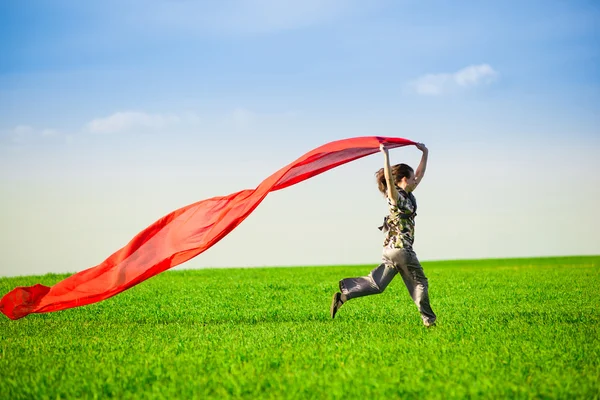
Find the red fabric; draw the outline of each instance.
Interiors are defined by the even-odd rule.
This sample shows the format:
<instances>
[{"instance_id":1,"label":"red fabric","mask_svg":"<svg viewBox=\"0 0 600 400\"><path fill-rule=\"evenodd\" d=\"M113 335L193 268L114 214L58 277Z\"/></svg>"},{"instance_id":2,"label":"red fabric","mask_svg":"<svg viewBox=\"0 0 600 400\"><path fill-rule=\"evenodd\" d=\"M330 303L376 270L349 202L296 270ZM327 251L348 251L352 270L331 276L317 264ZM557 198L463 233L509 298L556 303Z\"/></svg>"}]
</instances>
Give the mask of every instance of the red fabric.
<instances>
[{"instance_id":1,"label":"red fabric","mask_svg":"<svg viewBox=\"0 0 600 400\"><path fill-rule=\"evenodd\" d=\"M12 319L19 319L29 314L57 311L98 302L113 296L149 278L186 261L207 250L236 227L256 208L269 192L283 189L350 161L378 152L380 143L384 143L390 148L416 144L408 139L379 137L358 137L328 143L309 152L267 178L252 190L244 190L222 197L216 197L200 201L171 212L142 231L126 245L97 266L79 272L50 287L37 284L30 287L17 287L0 299L0 311Z\"/></svg>"}]
</instances>

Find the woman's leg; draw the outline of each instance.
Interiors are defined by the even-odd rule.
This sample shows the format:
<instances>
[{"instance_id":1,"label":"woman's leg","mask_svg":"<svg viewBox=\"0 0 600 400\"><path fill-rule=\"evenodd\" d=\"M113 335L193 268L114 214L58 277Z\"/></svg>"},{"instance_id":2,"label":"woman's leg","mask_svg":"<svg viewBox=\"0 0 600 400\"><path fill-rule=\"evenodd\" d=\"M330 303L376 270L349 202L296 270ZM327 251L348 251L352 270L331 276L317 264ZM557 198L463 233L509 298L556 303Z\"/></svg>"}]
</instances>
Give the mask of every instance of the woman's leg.
<instances>
[{"instance_id":1,"label":"woman's leg","mask_svg":"<svg viewBox=\"0 0 600 400\"><path fill-rule=\"evenodd\" d=\"M355 278L348 278L344 279L339 282L340 292L335 293L333 297L330 312L333 319L337 312L344 302L350 299L364 296L382 293L398 272L394 267L392 261L387 259L384 255L382 264L381 264L370 272L367 276Z\"/></svg>"},{"instance_id":2,"label":"woman's leg","mask_svg":"<svg viewBox=\"0 0 600 400\"><path fill-rule=\"evenodd\" d=\"M340 289L343 296L347 300L364 296L382 293L393 279L398 272L390 261L385 259L382 263L371 271L367 276L355 278L348 278L344 279L339 282Z\"/></svg>"},{"instance_id":3,"label":"woman's leg","mask_svg":"<svg viewBox=\"0 0 600 400\"><path fill-rule=\"evenodd\" d=\"M426 326L430 326L434 324L436 319L436 315L431 308L428 293L428 280L425 275L422 267L414 251L405 249L389 249L386 253L389 258L393 261L402 277L404 282L411 297L418 308L423 322Z\"/></svg>"}]
</instances>

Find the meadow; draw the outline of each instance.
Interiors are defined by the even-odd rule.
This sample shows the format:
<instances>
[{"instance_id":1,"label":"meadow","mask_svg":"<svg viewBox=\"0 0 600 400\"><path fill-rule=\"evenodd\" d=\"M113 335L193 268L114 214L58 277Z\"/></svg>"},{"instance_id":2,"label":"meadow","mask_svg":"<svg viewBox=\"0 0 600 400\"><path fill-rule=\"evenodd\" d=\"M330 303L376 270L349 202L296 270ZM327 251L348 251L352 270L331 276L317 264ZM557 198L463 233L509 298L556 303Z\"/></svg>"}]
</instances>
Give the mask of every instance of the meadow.
<instances>
[{"instance_id":1,"label":"meadow","mask_svg":"<svg viewBox=\"0 0 600 400\"><path fill-rule=\"evenodd\" d=\"M116 398L433 398L600 398L600 256L581 257L423 262L429 280L432 306L438 315L437 327L425 328L399 276L382 295L356 299L343 306L334 320L329 317L330 300L340 278L367 274L374 265L271 268L183 270L165 272L117 296L97 304L54 313L32 315L14 322L0 314L0 397L7 399ZM17 286L39 283L51 285L68 275L0 278L0 296Z\"/></svg>"}]
</instances>

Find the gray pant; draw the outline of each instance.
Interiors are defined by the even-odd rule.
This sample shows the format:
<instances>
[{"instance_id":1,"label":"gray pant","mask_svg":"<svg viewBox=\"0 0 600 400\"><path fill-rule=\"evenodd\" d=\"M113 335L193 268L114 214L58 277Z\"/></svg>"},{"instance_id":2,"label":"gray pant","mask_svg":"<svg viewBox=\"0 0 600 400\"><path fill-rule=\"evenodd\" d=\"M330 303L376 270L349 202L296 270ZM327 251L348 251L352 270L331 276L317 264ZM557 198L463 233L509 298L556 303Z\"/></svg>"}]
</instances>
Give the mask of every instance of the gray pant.
<instances>
[{"instance_id":1,"label":"gray pant","mask_svg":"<svg viewBox=\"0 0 600 400\"><path fill-rule=\"evenodd\" d=\"M428 293L428 281L414 251L406 249L394 249L384 248L381 264L370 272L368 276L355 278L348 278L341 280L339 284L341 292L349 299L370 295L382 293L395 276L400 273L411 297L417 306L424 323L433 323L436 319L436 315L432 310L430 305Z\"/></svg>"}]
</instances>

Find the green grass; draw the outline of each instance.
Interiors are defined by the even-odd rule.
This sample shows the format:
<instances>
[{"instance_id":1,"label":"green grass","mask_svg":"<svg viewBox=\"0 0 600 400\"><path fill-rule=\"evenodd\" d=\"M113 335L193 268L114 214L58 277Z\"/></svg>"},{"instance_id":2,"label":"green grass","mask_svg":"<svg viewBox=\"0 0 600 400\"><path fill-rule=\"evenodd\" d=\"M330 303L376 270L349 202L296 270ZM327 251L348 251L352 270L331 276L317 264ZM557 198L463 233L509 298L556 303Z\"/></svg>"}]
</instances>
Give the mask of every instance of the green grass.
<instances>
[{"instance_id":1,"label":"green grass","mask_svg":"<svg viewBox=\"0 0 600 400\"><path fill-rule=\"evenodd\" d=\"M600 257L555 258L463 261L422 263L429 278L432 306L438 315L438 326L426 329L399 276L382 295L355 299L343 306L335 320L329 319L329 302L340 278L364 275L374 266L353 266L170 271L103 302L61 312L32 315L17 321L0 318L0 397L8 399L105 398L225 398L229 397L276 398L600 398ZM40 277L0 278L0 296L17 286L39 283L51 285L67 275L48 275Z\"/></svg>"}]
</instances>

